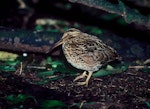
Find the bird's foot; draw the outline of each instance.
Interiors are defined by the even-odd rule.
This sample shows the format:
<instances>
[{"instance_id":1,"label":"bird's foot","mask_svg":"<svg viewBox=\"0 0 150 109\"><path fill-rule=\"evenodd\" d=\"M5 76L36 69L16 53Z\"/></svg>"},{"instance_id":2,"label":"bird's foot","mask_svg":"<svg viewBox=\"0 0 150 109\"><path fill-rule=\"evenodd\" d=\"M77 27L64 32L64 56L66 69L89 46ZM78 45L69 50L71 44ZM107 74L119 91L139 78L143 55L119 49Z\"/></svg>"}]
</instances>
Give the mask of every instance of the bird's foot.
<instances>
[{"instance_id":1,"label":"bird's foot","mask_svg":"<svg viewBox=\"0 0 150 109\"><path fill-rule=\"evenodd\" d=\"M87 76L88 76L86 73L86 71L84 71L83 74L82 74L78 76L73 80L74 82Z\"/></svg>"},{"instance_id":2,"label":"bird's foot","mask_svg":"<svg viewBox=\"0 0 150 109\"><path fill-rule=\"evenodd\" d=\"M84 86L88 87L88 81L83 81L85 82L77 82L77 84L75 85L81 86L86 85Z\"/></svg>"},{"instance_id":3,"label":"bird's foot","mask_svg":"<svg viewBox=\"0 0 150 109\"><path fill-rule=\"evenodd\" d=\"M86 80L83 82L77 82L77 85L86 85L84 86L88 87L88 83L91 77L93 72L90 71L88 76L86 73L86 71L83 71L85 72L81 75L75 78L74 81L75 81L84 77L87 76Z\"/></svg>"}]
</instances>

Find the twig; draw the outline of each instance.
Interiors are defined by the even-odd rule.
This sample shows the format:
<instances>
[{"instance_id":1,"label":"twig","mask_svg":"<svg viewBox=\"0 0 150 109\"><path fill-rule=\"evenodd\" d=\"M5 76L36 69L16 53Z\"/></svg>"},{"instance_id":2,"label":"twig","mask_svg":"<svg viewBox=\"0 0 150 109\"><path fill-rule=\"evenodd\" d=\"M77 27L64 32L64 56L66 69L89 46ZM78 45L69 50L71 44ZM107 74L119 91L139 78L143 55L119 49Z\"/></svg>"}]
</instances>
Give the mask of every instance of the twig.
<instances>
[{"instance_id":1,"label":"twig","mask_svg":"<svg viewBox=\"0 0 150 109\"><path fill-rule=\"evenodd\" d=\"M150 68L150 66L130 66L127 68L132 69L141 69L146 68Z\"/></svg>"}]
</instances>

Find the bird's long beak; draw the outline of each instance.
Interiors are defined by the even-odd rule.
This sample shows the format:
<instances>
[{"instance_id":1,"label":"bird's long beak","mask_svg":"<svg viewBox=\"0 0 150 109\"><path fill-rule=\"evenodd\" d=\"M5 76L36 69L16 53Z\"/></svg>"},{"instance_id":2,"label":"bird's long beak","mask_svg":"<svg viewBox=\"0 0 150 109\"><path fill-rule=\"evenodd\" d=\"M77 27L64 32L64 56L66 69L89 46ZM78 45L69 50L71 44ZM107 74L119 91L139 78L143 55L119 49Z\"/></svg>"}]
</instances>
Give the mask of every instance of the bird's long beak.
<instances>
[{"instance_id":1,"label":"bird's long beak","mask_svg":"<svg viewBox=\"0 0 150 109\"><path fill-rule=\"evenodd\" d=\"M63 40L61 39L48 51L50 52L54 49L59 46L63 43Z\"/></svg>"}]
</instances>

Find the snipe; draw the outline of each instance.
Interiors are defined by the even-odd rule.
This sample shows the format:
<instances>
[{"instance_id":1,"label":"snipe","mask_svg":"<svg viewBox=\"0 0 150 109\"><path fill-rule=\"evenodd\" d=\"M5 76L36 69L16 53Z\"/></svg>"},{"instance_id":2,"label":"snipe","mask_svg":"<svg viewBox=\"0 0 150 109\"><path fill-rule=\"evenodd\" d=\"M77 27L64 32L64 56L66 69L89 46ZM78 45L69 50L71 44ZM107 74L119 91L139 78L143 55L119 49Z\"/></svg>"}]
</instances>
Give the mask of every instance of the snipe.
<instances>
[{"instance_id":1,"label":"snipe","mask_svg":"<svg viewBox=\"0 0 150 109\"><path fill-rule=\"evenodd\" d=\"M80 85L84 85L88 86L88 83L93 72L97 71L104 64L119 58L119 57L116 51L111 47L103 43L98 37L84 33L77 29L73 28L71 28L64 33L62 38L56 43L52 49L53 49L59 46L60 45L62 45L62 49L65 56L68 62L74 67L78 69L84 70L83 74L75 78L74 81L76 81L87 76L87 78L86 79L84 82L79 82L76 84ZM87 75L86 72L87 70L89 74Z\"/></svg>"}]
</instances>

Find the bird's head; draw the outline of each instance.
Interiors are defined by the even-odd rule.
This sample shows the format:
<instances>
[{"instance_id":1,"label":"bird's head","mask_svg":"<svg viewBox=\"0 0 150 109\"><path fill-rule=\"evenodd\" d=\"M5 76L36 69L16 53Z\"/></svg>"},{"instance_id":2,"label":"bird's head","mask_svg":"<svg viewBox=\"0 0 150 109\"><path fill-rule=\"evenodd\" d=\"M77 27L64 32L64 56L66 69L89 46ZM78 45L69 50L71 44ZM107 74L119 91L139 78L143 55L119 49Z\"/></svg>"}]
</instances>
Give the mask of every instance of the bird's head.
<instances>
[{"instance_id":1,"label":"bird's head","mask_svg":"<svg viewBox=\"0 0 150 109\"><path fill-rule=\"evenodd\" d=\"M62 40L65 40L63 41L70 39L74 37L79 36L80 33L81 35L81 31L77 29L73 28L71 28L67 30L63 35Z\"/></svg>"},{"instance_id":2,"label":"bird's head","mask_svg":"<svg viewBox=\"0 0 150 109\"><path fill-rule=\"evenodd\" d=\"M73 28L68 29L65 33L64 33L62 37L52 48L53 49L64 43L68 41L72 38L79 36L80 33L81 35L81 31L77 29Z\"/></svg>"}]
</instances>

